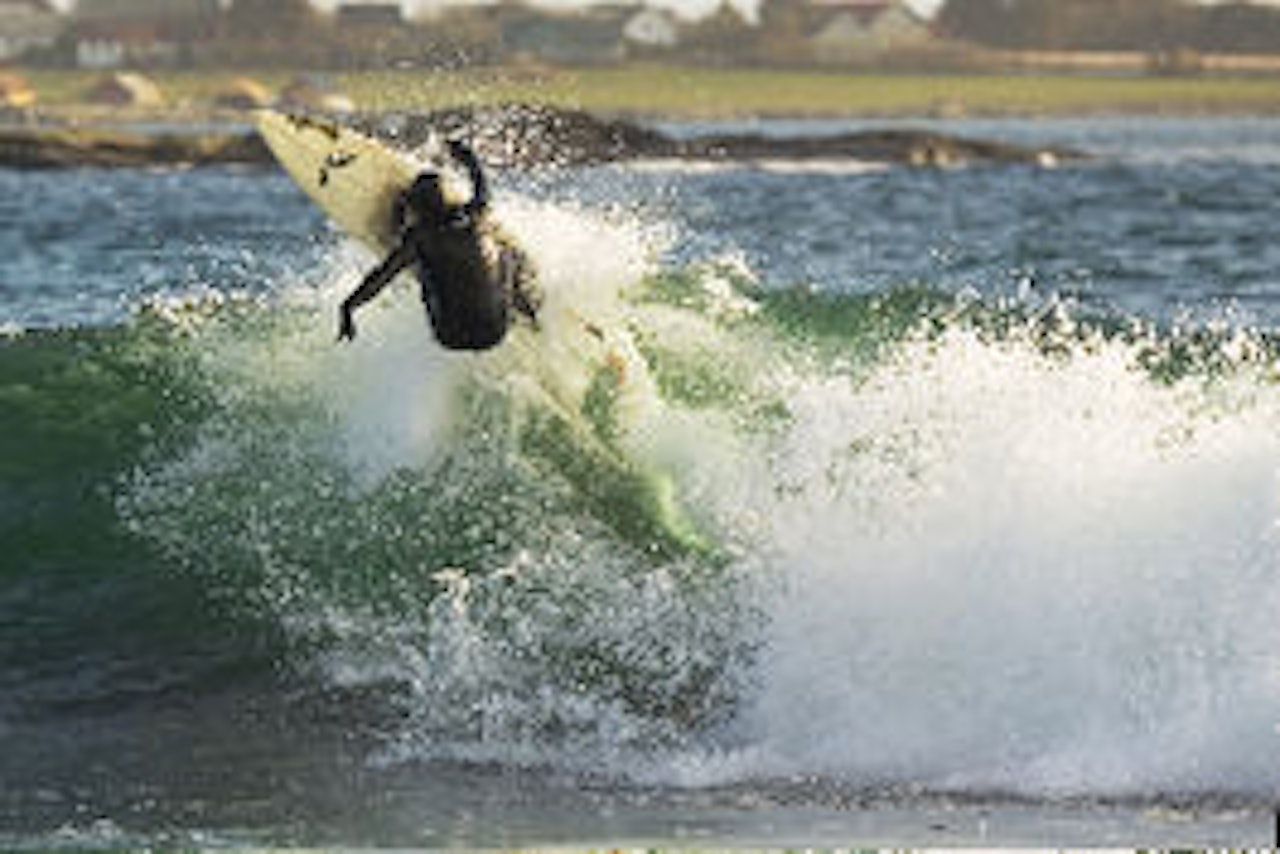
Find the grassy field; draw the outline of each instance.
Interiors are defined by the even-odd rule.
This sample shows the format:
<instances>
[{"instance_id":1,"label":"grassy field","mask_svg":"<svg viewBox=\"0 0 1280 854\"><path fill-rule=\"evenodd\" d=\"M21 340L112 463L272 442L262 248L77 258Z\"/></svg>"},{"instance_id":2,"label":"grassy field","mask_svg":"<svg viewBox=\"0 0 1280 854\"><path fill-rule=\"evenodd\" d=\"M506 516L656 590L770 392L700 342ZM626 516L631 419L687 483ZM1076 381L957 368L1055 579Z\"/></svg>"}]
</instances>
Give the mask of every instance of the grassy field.
<instances>
[{"instance_id":1,"label":"grassy field","mask_svg":"<svg viewBox=\"0 0 1280 854\"><path fill-rule=\"evenodd\" d=\"M1280 80L1262 77L1156 77L1146 76L883 74L738 69L732 70L661 66L634 66L605 69L544 71L488 69L465 72L398 71L336 74L333 81L363 109L426 108L464 103L479 104L514 101L583 108L602 113L683 118L718 118L752 116L1051 115L1090 113L1190 114L1195 113L1280 114ZM238 74L231 72L167 72L153 75L173 103L200 110ZM45 107L74 107L95 76L84 72L34 71L27 75ZM273 89L281 88L292 75L279 72L247 73Z\"/></svg>"}]
</instances>

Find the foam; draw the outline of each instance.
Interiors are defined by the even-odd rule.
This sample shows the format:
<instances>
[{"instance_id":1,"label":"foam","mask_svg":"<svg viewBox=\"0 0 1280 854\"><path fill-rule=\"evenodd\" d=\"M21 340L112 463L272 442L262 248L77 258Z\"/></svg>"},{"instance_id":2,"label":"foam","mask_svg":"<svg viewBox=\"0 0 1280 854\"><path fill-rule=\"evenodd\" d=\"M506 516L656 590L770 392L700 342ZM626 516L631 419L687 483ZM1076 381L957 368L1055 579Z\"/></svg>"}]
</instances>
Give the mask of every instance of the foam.
<instances>
[{"instance_id":1,"label":"foam","mask_svg":"<svg viewBox=\"0 0 1280 854\"><path fill-rule=\"evenodd\" d=\"M462 579L428 553L378 569L408 605L399 613L337 597L280 554L280 532L325 541L324 524L291 516L300 497L270 493L255 507L227 507L265 568L272 607L291 630L325 635L318 666L340 684L392 679L408 686L409 724L385 758L443 756L627 772L661 784L708 785L762 778L821 776L869 787L898 784L964 791L1010 790L1032 794L1222 792L1267 796L1279 786L1280 652L1277 520L1280 400L1266 364L1160 383L1141 367L1142 345L1081 337L1047 350L1027 329L988 335L959 320L906 339L869 367L820 360L768 324L767 312L709 268L696 277L707 299L664 303L635 298L663 246L662 229L575 209L504 197L498 212L534 255L552 298L571 302L636 344L659 345L741 386L721 401L700 405L663 398L656 378L639 384L647 404L629 411L623 446L641 464L666 470L701 522L727 545L727 560L701 583L697 563L639 558L588 519L556 512L555 494L513 447L471 451L457 390L477 385L517 398L524 393L519 366L501 356L447 354L432 345L412 287L401 287L359 315L361 336L352 346L333 346L335 307L373 258L346 246L290 297L304 315L251 340L206 340L209 370L219 378L229 419L246 400L304 397L324 415L295 438L371 493L410 472L409 497L473 485L432 481L435 462L448 455L492 453L474 466L525 492L505 505L533 535L501 565ZM231 420L178 460L144 473L134 491L158 514L194 496L214 469L254 462ZM389 526L363 534L386 553L400 554L407 534ZM571 330L548 328L549 364L575 369L554 343ZM202 538L186 528L169 536L198 551Z\"/></svg>"},{"instance_id":2,"label":"foam","mask_svg":"<svg viewBox=\"0 0 1280 854\"><path fill-rule=\"evenodd\" d=\"M1280 718L1280 633L1272 616L1280 600L1277 566L1277 397L1247 375L1217 386L1197 378L1162 387L1137 366L1135 349L1120 343L1081 346L1065 357L1048 357L1023 340L997 342L959 328L908 344L863 382L798 378L787 397L798 417L772 461L776 479L791 486L787 499L758 507L779 579L756 675L758 690L740 723L744 746L704 763L680 763L682 779L706 783L746 776L825 775L865 785L910 784L965 791L998 789L1034 793L1273 792L1280 777L1272 761Z\"/></svg>"}]
</instances>

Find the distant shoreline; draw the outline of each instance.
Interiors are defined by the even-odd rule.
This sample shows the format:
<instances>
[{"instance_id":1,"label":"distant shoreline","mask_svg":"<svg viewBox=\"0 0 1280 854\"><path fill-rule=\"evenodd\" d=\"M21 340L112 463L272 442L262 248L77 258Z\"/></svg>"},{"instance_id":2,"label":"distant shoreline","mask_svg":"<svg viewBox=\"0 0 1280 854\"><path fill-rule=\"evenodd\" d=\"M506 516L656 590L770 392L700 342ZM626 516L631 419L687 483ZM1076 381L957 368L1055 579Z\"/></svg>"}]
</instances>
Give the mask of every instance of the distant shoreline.
<instances>
[{"instance_id":1,"label":"distant shoreline","mask_svg":"<svg viewBox=\"0 0 1280 854\"><path fill-rule=\"evenodd\" d=\"M1280 81L1257 77L1083 77L1076 75L906 75L633 66L569 71L489 69L460 72L366 72L331 76L329 83L352 102L370 128L390 113L408 116L409 124L439 113L494 112L497 105L521 104L525 114L500 117L501 132L521 153L512 165L595 163L651 157L739 162L766 158L875 160L925 166L975 162L1058 162L1078 156L1075 152L1029 151L917 129L773 141L748 132L681 142L662 138L652 123L660 121L724 122L776 119L893 120L1107 116L1280 116ZM239 77L251 77L267 91L280 92L293 76L287 73L171 72L152 76L168 106L108 107L83 104L82 95L100 75L88 72L35 71L27 75L40 100L34 110L0 112L0 166L27 169L241 164L270 166L274 161L252 131L250 112L217 107L217 95ZM529 110L574 117L572 127L541 117L528 127ZM453 128L466 134L469 118ZM622 133L624 145L607 134Z\"/></svg>"},{"instance_id":2,"label":"distant shoreline","mask_svg":"<svg viewBox=\"0 0 1280 854\"><path fill-rule=\"evenodd\" d=\"M615 68L573 69L484 68L465 71L372 71L328 75L333 85L363 111L424 111L462 104L476 106L515 102L584 109L597 114L640 120L721 120L763 118L959 118L1130 115L1155 116L1280 115L1280 80L1269 76L1186 76L1045 74L906 74L635 65ZM101 108L83 104L83 94L101 74L82 71L23 70L39 100L34 115L51 121L87 125L128 121L155 121L199 123L235 121L235 112L215 108L215 98L238 77L252 77L270 91L280 92L294 75L283 71L169 71L150 74L168 100L166 109Z\"/></svg>"}]
</instances>

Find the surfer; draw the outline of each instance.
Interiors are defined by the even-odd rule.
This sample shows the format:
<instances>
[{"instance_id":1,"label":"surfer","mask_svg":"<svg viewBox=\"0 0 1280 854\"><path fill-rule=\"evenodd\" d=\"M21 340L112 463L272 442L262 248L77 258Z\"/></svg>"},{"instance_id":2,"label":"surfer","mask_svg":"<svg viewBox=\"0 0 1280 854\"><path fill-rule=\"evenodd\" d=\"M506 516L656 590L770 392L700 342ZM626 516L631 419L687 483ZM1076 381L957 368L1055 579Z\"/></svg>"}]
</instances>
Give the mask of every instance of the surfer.
<instances>
[{"instance_id":1,"label":"surfer","mask_svg":"<svg viewBox=\"0 0 1280 854\"><path fill-rule=\"evenodd\" d=\"M536 324L538 307L532 293L534 271L526 254L484 220L490 200L485 175L473 150L461 140L448 141L451 156L468 170L472 186L471 199L463 204L449 203L445 198L438 172L424 171L395 201L392 213L392 228L400 242L345 300L340 309L339 340L353 340L356 334L354 311L376 297L396 275L413 264L421 285L421 296L437 340L445 348L459 350L485 350L500 344L510 325L512 308Z\"/></svg>"}]
</instances>

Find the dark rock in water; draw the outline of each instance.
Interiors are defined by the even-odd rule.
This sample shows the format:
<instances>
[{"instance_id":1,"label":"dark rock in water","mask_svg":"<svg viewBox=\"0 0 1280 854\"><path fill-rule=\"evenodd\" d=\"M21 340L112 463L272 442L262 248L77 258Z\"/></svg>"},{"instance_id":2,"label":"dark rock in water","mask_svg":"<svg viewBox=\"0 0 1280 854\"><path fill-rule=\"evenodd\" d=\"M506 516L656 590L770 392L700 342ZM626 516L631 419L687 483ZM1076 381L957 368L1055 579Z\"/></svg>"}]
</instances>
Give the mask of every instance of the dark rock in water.
<instances>
[{"instance_id":1,"label":"dark rock in water","mask_svg":"<svg viewBox=\"0 0 1280 854\"><path fill-rule=\"evenodd\" d=\"M539 106L513 105L496 107L454 108L421 114L394 114L360 119L361 128L410 148L425 144L432 135L459 136L471 140L484 160L494 164L522 167L586 165L640 159L690 159L728 162L842 160L885 162L922 166L939 166L975 163L1053 163L1084 158L1083 153L1063 148L1028 147L993 141L972 139L924 130L877 130L839 134L783 137L757 134L712 134L683 139L628 121L603 119L582 111Z\"/></svg>"},{"instance_id":2,"label":"dark rock in water","mask_svg":"<svg viewBox=\"0 0 1280 854\"><path fill-rule=\"evenodd\" d=\"M1031 148L993 141L976 140L921 130L886 130L815 136L779 137L756 134L719 134L680 138L629 121L604 119L582 111L538 106L510 105L495 107L460 107L419 114L376 114L348 120L357 127L407 149L420 147L433 137L462 137L471 140L484 161L492 166L522 168L576 166L644 159L691 159L727 162L845 160L936 166L975 163L1052 163L1084 157L1076 151L1054 148ZM252 131L197 133L97 130L73 128L0 128L0 168L126 167L273 163L269 150Z\"/></svg>"},{"instance_id":3,"label":"dark rock in water","mask_svg":"<svg viewBox=\"0 0 1280 854\"><path fill-rule=\"evenodd\" d=\"M526 167L587 165L658 156L678 156L678 143L668 135L632 122L600 118L584 111L533 105L506 105L495 107L457 107L419 114L396 114L368 117L357 123L362 129L412 149L425 144L433 135L468 139L486 162L503 166Z\"/></svg>"},{"instance_id":4,"label":"dark rock in water","mask_svg":"<svg viewBox=\"0 0 1280 854\"><path fill-rule=\"evenodd\" d=\"M688 140L680 147L680 156L687 158L732 161L788 160L794 161L847 160L895 163L919 166L943 166L976 163L1032 163L1047 165L1065 160L1082 159L1082 153L1060 148L1034 148L993 141L972 139L929 131L897 129L854 132L832 135L778 138L756 134L703 136Z\"/></svg>"},{"instance_id":5,"label":"dark rock in water","mask_svg":"<svg viewBox=\"0 0 1280 854\"><path fill-rule=\"evenodd\" d=\"M0 131L0 166L23 169L50 169L80 167L136 167L225 164L265 164L271 162L271 156L265 145L254 133L214 133L202 134L133 132L63 128L24 128Z\"/></svg>"}]
</instances>

